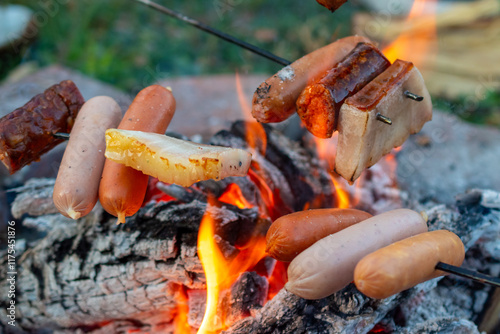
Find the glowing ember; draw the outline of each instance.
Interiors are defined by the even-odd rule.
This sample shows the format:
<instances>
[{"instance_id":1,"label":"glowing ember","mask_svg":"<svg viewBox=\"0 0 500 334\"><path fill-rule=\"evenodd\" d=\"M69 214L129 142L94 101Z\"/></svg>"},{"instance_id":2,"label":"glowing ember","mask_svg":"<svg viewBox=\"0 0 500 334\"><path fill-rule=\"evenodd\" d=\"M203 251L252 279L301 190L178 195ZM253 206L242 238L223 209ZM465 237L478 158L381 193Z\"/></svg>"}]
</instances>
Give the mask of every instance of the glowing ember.
<instances>
[{"instance_id":1,"label":"glowing ember","mask_svg":"<svg viewBox=\"0 0 500 334\"><path fill-rule=\"evenodd\" d=\"M425 60L429 59L436 51L436 22L435 11L437 0L415 0L412 8L408 16L407 23L415 19L425 17L425 21L418 25L405 30L389 45L382 50L389 61L393 62L397 59L400 59L412 61L417 67L423 66Z\"/></svg>"}]
</instances>

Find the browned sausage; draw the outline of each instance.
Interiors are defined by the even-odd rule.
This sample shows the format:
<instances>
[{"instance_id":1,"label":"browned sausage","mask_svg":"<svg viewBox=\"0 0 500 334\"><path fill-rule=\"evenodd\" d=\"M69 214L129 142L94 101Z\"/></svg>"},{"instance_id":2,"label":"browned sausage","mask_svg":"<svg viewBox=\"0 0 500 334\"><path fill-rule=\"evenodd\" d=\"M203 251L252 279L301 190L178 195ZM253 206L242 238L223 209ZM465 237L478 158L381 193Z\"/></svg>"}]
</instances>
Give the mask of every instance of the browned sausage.
<instances>
[{"instance_id":1,"label":"browned sausage","mask_svg":"<svg viewBox=\"0 0 500 334\"><path fill-rule=\"evenodd\" d=\"M67 80L48 88L44 93L38 94L22 107L15 110L0 119L0 158L11 174L32 162L39 159L41 155L49 151L64 140L53 136L58 132L69 133L80 108L84 104L84 99L73 81Z\"/></svg>"},{"instance_id":2,"label":"browned sausage","mask_svg":"<svg viewBox=\"0 0 500 334\"><path fill-rule=\"evenodd\" d=\"M135 214L141 206L145 197L148 184L148 176L139 171L116 162L106 159L101 181L99 188L99 200L106 211L111 214L118 217L120 223L125 223L125 217ZM140 91L128 109L117 129L143 131L147 132L164 133L174 114L176 105L175 100L171 92L162 86L154 85L146 88Z\"/></svg>"},{"instance_id":3,"label":"browned sausage","mask_svg":"<svg viewBox=\"0 0 500 334\"><path fill-rule=\"evenodd\" d=\"M326 71L334 66L340 61L360 42L370 42L367 38L359 36L352 36L340 39L335 42L314 51L302 57L284 68L261 84L257 89L253 96L252 116L258 121L264 123L280 122L285 120L291 116L296 110L296 100L308 83L316 81Z\"/></svg>"},{"instance_id":4,"label":"browned sausage","mask_svg":"<svg viewBox=\"0 0 500 334\"><path fill-rule=\"evenodd\" d=\"M394 243L378 250L364 257L357 265L354 272L354 281L358 289L364 294L370 297L379 299L386 298L430 279L448 274L434 268L440 262L460 267L464 259L465 253L464 245L458 236L450 231L438 230L417 235Z\"/></svg>"},{"instance_id":5,"label":"browned sausage","mask_svg":"<svg viewBox=\"0 0 500 334\"><path fill-rule=\"evenodd\" d=\"M290 264L288 268L288 281L285 288L289 291L305 299L318 299L323 298L340 290L352 281L356 264L366 255L380 248L402 239L427 231L427 226L425 220L419 213L406 209L399 209L380 214L367 219L328 236L318 241L298 255Z\"/></svg>"},{"instance_id":6,"label":"browned sausage","mask_svg":"<svg viewBox=\"0 0 500 334\"><path fill-rule=\"evenodd\" d=\"M373 216L366 212L354 209L335 209L321 209L302 211L283 216L277 219L271 226L267 233L266 239L267 243L266 251L274 258L281 261L291 261L301 252L319 240L327 236Z\"/></svg>"},{"instance_id":7,"label":"browned sausage","mask_svg":"<svg viewBox=\"0 0 500 334\"><path fill-rule=\"evenodd\" d=\"M378 75L389 67L390 63L378 49L369 43L359 43L345 58L329 71L317 82L307 86L297 99L297 112L306 128L315 136L321 138L330 138L337 127L339 110L345 99L354 94L362 88Z\"/></svg>"}]
</instances>

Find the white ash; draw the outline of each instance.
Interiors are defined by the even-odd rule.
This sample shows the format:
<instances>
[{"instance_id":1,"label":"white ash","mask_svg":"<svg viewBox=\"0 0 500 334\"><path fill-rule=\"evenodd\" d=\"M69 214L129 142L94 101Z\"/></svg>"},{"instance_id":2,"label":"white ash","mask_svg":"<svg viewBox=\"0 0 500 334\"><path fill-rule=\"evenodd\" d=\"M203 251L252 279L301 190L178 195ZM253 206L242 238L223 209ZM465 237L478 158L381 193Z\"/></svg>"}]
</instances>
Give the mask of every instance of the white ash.
<instances>
[{"instance_id":1,"label":"white ash","mask_svg":"<svg viewBox=\"0 0 500 334\"><path fill-rule=\"evenodd\" d=\"M291 81L294 79L295 75L294 69L289 65L282 69L277 73L278 77L284 82L285 81Z\"/></svg>"}]
</instances>

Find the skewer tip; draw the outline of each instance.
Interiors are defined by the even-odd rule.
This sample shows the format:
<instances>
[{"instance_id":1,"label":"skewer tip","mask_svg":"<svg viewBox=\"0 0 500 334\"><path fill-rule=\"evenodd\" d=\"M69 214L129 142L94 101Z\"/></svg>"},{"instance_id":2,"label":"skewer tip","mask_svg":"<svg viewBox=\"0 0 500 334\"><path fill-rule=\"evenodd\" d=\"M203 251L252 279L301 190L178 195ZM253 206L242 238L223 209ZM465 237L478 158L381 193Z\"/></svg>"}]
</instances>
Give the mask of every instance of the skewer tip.
<instances>
[{"instance_id":1,"label":"skewer tip","mask_svg":"<svg viewBox=\"0 0 500 334\"><path fill-rule=\"evenodd\" d=\"M422 96L420 96L411 92L406 90L405 92L404 90L404 94L406 97L419 102L423 100L425 98Z\"/></svg>"},{"instance_id":2,"label":"skewer tip","mask_svg":"<svg viewBox=\"0 0 500 334\"><path fill-rule=\"evenodd\" d=\"M65 133L57 132L58 133L54 133L53 136L59 139L64 139L68 140L70 138L70 134L69 133Z\"/></svg>"},{"instance_id":3,"label":"skewer tip","mask_svg":"<svg viewBox=\"0 0 500 334\"><path fill-rule=\"evenodd\" d=\"M376 114L376 119L381 122L389 125L392 125L392 120L390 118L383 115L379 113Z\"/></svg>"}]
</instances>

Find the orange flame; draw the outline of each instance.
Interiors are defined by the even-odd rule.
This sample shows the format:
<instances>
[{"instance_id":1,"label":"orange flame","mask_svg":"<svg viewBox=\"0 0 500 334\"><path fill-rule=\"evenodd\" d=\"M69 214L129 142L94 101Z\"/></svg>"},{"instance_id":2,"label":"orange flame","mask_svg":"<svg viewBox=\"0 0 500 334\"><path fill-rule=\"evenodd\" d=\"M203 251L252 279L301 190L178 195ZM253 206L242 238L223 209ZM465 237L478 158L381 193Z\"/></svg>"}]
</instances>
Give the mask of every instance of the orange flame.
<instances>
[{"instance_id":1,"label":"orange flame","mask_svg":"<svg viewBox=\"0 0 500 334\"><path fill-rule=\"evenodd\" d=\"M398 59L408 60L413 62L417 67L421 67L430 56L436 53L436 35L436 19L435 12L437 0L415 0L406 22L411 24L413 19L425 17L425 25L421 24L415 26L411 25L396 38L396 39L382 50L391 63Z\"/></svg>"},{"instance_id":2,"label":"orange flame","mask_svg":"<svg viewBox=\"0 0 500 334\"><path fill-rule=\"evenodd\" d=\"M219 297L221 292L231 287L240 274L254 267L261 259L265 257L265 249L266 245L265 236L261 236L257 235L251 238L246 246L239 248L240 252L235 258L230 260L226 259L220 250L215 240L215 221L210 213L209 207L214 200L210 200L205 214L201 222L198 237L198 254L204 270L206 278L207 294L207 300L205 314L201 326L198 331L199 334L214 333L227 329L225 310L218 310Z\"/></svg>"},{"instance_id":3,"label":"orange flame","mask_svg":"<svg viewBox=\"0 0 500 334\"><path fill-rule=\"evenodd\" d=\"M337 197L337 207L340 208L348 208L351 206L349 193L344 189L340 186L340 182L336 180L336 178L332 175L330 175Z\"/></svg>"},{"instance_id":4,"label":"orange flame","mask_svg":"<svg viewBox=\"0 0 500 334\"><path fill-rule=\"evenodd\" d=\"M240 188L237 184L233 183L230 183L224 192L219 198L219 201L226 203L235 205L236 206L241 209L251 208L252 206L246 199L242 193Z\"/></svg>"},{"instance_id":5,"label":"orange flame","mask_svg":"<svg viewBox=\"0 0 500 334\"><path fill-rule=\"evenodd\" d=\"M188 299L186 292L181 288L177 292L177 299L176 297L177 302L175 315L173 323L174 325L174 334L191 334L191 328L188 323L188 316L189 312Z\"/></svg>"},{"instance_id":6,"label":"orange flame","mask_svg":"<svg viewBox=\"0 0 500 334\"><path fill-rule=\"evenodd\" d=\"M244 93L241 82L240 77L238 73L236 73L236 88L239 101L242 109L243 115L245 120L247 120L246 125L246 140L250 148L257 150L260 154L265 155L266 150L267 146L267 136L262 124L252 120L254 119L251 113L251 108L247 98Z\"/></svg>"},{"instance_id":7,"label":"orange flame","mask_svg":"<svg viewBox=\"0 0 500 334\"><path fill-rule=\"evenodd\" d=\"M338 137L338 132L335 132L331 138L327 139L322 139L315 137L313 137L317 153L319 158L325 165L324 167L330 171L334 170L335 159L337 147ZM331 205L340 208L347 208L351 207L351 201L349 193L347 189L347 185L346 181L333 172L330 172L330 177L336 197L336 202Z\"/></svg>"},{"instance_id":8,"label":"orange flame","mask_svg":"<svg viewBox=\"0 0 500 334\"><path fill-rule=\"evenodd\" d=\"M207 293L206 309L202 323L198 331L199 334L206 333L212 333L223 326L220 323L220 318L217 318L217 308L220 290L221 290L221 283L226 276L226 266L222 265L226 261L223 255L217 245L214 238L214 220L209 214L205 214L201 222L198 237L198 255L202 264L206 279Z\"/></svg>"}]
</instances>

